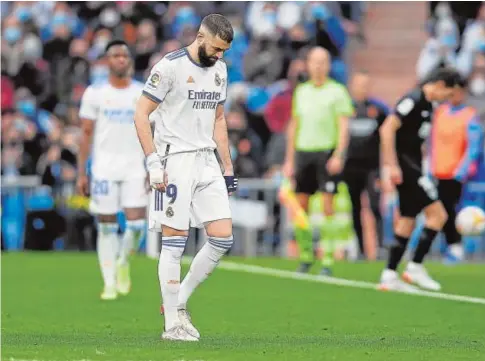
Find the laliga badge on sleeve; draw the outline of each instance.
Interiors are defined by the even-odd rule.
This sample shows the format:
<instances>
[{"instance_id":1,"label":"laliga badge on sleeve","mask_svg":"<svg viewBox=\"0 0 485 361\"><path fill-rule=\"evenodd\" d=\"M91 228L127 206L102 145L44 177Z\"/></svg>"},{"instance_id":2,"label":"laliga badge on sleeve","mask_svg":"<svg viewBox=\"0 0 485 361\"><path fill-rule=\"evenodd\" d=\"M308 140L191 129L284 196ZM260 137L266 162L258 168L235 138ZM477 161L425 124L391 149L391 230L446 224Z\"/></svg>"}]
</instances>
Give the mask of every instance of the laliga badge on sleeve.
<instances>
[{"instance_id":1,"label":"laliga badge on sleeve","mask_svg":"<svg viewBox=\"0 0 485 361\"><path fill-rule=\"evenodd\" d=\"M161 76L160 73L156 72L154 72L154 73L150 75L147 85L155 89L157 88L161 80Z\"/></svg>"}]
</instances>

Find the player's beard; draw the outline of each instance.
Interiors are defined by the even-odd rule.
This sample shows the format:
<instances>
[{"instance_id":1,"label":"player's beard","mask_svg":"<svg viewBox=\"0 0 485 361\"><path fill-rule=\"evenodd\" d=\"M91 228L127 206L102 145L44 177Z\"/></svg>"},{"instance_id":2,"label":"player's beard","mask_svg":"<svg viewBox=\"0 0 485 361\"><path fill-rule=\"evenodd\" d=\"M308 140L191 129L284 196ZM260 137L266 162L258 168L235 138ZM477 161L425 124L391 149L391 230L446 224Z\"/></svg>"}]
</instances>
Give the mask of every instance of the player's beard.
<instances>
[{"instance_id":1,"label":"player's beard","mask_svg":"<svg viewBox=\"0 0 485 361\"><path fill-rule=\"evenodd\" d=\"M218 58L214 56L210 56L208 55L204 44L203 44L198 47L198 56L200 63L203 67L211 67L217 62Z\"/></svg>"}]
</instances>

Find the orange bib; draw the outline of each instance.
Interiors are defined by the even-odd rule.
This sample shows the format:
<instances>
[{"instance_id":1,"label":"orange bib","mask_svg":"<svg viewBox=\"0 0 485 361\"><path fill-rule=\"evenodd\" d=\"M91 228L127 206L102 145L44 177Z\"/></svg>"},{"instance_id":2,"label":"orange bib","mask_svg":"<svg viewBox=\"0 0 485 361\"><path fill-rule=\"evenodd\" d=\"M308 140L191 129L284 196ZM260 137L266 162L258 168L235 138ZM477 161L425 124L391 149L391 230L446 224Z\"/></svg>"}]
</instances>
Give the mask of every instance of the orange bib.
<instances>
[{"instance_id":1,"label":"orange bib","mask_svg":"<svg viewBox=\"0 0 485 361\"><path fill-rule=\"evenodd\" d=\"M436 109L433 120L432 133L432 146L431 167L433 175L439 179L452 179L454 176L467 149L467 132L468 122L475 116L476 112L474 108L470 107L465 107L453 113L449 104L443 104Z\"/></svg>"}]
</instances>

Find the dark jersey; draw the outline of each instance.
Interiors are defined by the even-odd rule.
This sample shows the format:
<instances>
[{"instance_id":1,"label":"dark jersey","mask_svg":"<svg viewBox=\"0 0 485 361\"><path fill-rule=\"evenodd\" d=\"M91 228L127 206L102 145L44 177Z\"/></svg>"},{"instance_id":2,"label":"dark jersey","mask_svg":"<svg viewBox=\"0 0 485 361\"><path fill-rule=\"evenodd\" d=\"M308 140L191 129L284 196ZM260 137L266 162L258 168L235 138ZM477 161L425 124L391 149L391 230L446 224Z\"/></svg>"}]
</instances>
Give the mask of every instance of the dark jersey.
<instances>
[{"instance_id":1,"label":"dark jersey","mask_svg":"<svg viewBox=\"0 0 485 361\"><path fill-rule=\"evenodd\" d=\"M380 142L379 129L383 123L387 116L389 111L386 105L378 100L370 98L362 102L353 102L355 112L355 116L349 119L349 146L347 152L347 160L353 161L364 162L367 166L377 167L379 163L379 146Z\"/></svg>"},{"instance_id":2,"label":"dark jersey","mask_svg":"<svg viewBox=\"0 0 485 361\"><path fill-rule=\"evenodd\" d=\"M403 167L403 163L410 167L421 170L422 156L422 145L429 135L431 127L431 118L433 110L433 105L425 97L424 93L420 88L416 88L407 94L398 101L394 110L394 114L400 119L401 125L396 134L396 150L399 162Z\"/></svg>"}]
</instances>

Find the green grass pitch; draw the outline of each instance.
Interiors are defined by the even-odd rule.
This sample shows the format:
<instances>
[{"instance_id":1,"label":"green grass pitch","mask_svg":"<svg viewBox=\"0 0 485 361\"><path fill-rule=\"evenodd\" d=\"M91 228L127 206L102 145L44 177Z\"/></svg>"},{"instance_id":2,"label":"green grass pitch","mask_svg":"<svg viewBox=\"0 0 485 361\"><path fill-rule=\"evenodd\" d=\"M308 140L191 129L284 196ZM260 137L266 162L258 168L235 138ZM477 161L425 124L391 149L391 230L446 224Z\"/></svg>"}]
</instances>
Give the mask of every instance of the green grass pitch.
<instances>
[{"instance_id":1,"label":"green grass pitch","mask_svg":"<svg viewBox=\"0 0 485 361\"><path fill-rule=\"evenodd\" d=\"M85 253L14 253L2 255L2 360L54 360L58 361L81 360L145 361L152 360L204 360L233 361L272 360L417 361L485 360L485 305L460 302L309 282L219 269L196 292L189 304L195 324L203 336L199 343L169 343L160 340L163 318L159 314L159 290L156 261L137 256L132 261L133 290L130 295L112 302L100 302L101 280L95 254ZM485 298L485 265L463 265L451 267L434 264L429 267L432 273L444 286L443 292ZM374 281L378 279L382 264L341 264L335 266L336 275L348 279ZM296 268L296 262L276 259L245 260L232 257L233 261L291 270Z\"/></svg>"}]
</instances>

